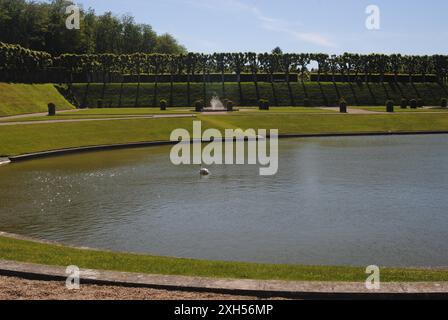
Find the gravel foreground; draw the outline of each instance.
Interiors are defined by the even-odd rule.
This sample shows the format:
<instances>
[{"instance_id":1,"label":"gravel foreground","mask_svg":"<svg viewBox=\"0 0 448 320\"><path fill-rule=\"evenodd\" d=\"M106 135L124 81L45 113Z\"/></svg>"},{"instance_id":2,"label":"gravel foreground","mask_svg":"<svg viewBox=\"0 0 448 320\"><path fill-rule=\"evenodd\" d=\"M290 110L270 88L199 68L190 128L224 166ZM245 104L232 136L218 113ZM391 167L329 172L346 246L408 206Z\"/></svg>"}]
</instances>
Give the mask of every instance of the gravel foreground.
<instances>
[{"instance_id":1,"label":"gravel foreground","mask_svg":"<svg viewBox=\"0 0 448 320\"><path fill-rule=\"evenodd\" d=\"M256 300L260 299L256 297L230 295L224 294L204 293L164 290L145 288L131 288L116 286L94 285L81 283L80 290L68 290L65 286L65 281L41 281L29 280L13 277L0 276L0 300Z\"/></svg>"}]
</instances>

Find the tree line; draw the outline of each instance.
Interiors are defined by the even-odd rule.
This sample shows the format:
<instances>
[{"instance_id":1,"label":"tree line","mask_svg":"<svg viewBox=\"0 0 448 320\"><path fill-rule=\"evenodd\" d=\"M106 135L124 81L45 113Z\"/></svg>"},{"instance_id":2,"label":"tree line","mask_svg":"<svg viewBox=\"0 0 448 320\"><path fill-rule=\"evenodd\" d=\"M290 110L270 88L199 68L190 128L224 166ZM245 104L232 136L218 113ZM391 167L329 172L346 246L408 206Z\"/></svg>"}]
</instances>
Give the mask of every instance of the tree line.
<instances>
[{"instance_id":1,"label":"tree line","mask_svg":"<svg viewBox=\"0 0 448 320\"><path fill-rule=\"evenodd\" d=\"M125 81L123 75L134 75L139 88L142 75L152 75L156 91L160 76L168 76L172 87L177 80L179 75L183 75L189 92L193 77L201 76L205 93L207 83L211 74L220 76L224 97L226 75L231 74L236 75L236 80L241 94L241 74L249 74L254 83L257 99L261 97L258 88L259 77L267 76L273 87L275 75L282 74L290 89L290 74L298 74L302 82L308 80L313 74L318 82L322 81L323 76L336 83L336 77L344 76L346 82L369 82L372 76L377 75L381 81L398 81L399 76L406 75L412 84L414 76L419 75L423 80L430 75L435 76L438 82L442 85L446 82L448 75L448 55L418 56L373 54L365 55L346 53L339 55L315 54L267 53L225 53L203 54L196 53L176 54L150 54L144 53L122 54L65 54L57 56L52 56L48 53L26 49L18 45L11 45L0 43L0 72L4 75L21 75L31 76L37 72L55 71L59 74L66 74L64 82L71 83L75 74L81 74L88 75L99 74L105 86L113 74L119 75L122 83Z\"/></svg>"},{"instance_id":2,"label":"tree line","mask_svg":"<svg viewBox=\"0 0 448 320\"><path fill-rule=\"evenodd\" d=\"M81 9L80 30L67 30L65 23L67 16L64 10L74 2L67 0L53 0L49 2L41 2L21 0L0 0L0 42L19 44L24 47L40 51L46 51L55 55L66 53L91 54L100 53L113 53L120 54L141 52L174 54L185 53L186 49L178 43L176 39L169 34L158 35L149 24L137 24L131 15L117 17L110 11L98 16L93 9Z\"/></svg>"}]
</instances>

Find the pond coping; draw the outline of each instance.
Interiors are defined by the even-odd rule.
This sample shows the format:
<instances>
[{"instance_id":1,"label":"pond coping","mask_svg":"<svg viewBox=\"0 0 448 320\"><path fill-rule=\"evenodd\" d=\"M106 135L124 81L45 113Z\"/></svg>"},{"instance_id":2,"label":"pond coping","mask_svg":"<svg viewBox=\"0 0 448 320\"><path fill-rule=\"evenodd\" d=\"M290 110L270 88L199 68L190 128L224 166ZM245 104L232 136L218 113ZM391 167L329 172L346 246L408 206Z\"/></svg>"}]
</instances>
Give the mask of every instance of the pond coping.
<instances>
[{"instance_id":1,"label":"pond coping","mask_svg":"<svg viewBox=\"0 0 448 320\"><path fill-rule=\"evenodd\" d=\"M260 298L277 297L300 299L444 299L448 299L448 281L430 282L382 282L379 290L368 290L363 282L313 281L258 280L250 279L229 279L192 276L152 274L88 269L80 268L80 284L110 285L128 287L138 287L169 290L175 291L204 292L237 295L255 296ZM32 280L49 281L65 281L69 275L66 273L67 267L23 262L0 259L0 275L16 277ZM108 250L68 245L63 245L57 242L10 233L0 231L0 236L14 239L46 244L50 244L83 250L113 252Z\"/></svg>"},{"instance_id":2,"label":"pond coping","mask_svg":"<svg viewBox=\"0 0 448 320\"><path fill-rule=\"evenodd\" d=\"M204 277L146 274L139 273L108 271L89 269L80 269L80 284L110 285L128 287L139 287L178 291L203 292L264 297L280 297L302 299L423 299L433 299L448 298L448 282L386 282L382 283L379 290L368 290L363 282L326 282L234 279L208 278ZM66 267L35 264L4 260L0 260L0 275L18 277L32 280L49 281L65 281L69 275L66 271Z\"/></svg>"},{"instance_id":3,"label":"pond coping","mask_svg":"<svg viewBox=\"0 0 448 320\"><path fill-rule=\"evenodd\" d=\"M0 166L5 165L10 163L11 161L9 158L5 157L0 157Z\"/></svg>"},{"instance_id":4,"label":"pond coping","mask_svg":"<svg viewBox=\"0 0 448 320\"><path fill-rule=\"evenodd\" d=\"M97 145L67 148L31 153L14 156L9 156L9 162L15 162L39 158L62 155L85 152L131 148L136 148L156 146L173 145L179 143L179 141L143 141L141 142L136 142L116 144ZM395 132L389 131L387 132L369 132L347 133L326 133L304 134L281 134L277 137L281 139L290 138L335 137L346 137L369 136L380 136L403 135L425 135L448 134L448 131L403 131ZM198 140L192 140L189 142L198 142ZM268 134L265 138L269 138Z\"/></svg>"}]
</instances>

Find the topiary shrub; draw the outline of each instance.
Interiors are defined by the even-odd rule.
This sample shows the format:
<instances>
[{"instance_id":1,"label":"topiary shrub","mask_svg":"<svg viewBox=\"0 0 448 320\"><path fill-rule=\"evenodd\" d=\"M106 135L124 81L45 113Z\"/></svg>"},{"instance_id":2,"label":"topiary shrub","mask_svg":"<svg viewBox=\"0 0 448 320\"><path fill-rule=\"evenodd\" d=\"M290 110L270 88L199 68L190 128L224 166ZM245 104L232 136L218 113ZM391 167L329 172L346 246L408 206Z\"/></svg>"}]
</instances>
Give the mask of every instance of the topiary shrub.
<instances>
[{"instance_id":1,"label":"topiary shrub","mask_svg":"<svg viewBox=\"0 0 448 320\"><path fill-rule=\"evenodd\" d=\"M417 109L418 103L417 105L417 101L416 99L412 99L411 101L410 99L410 108L413 109Z\"/></svg>"},{"instance_id":2,"label":"topiary shrub","mask_svg":"<svg viewBox=\"0 0 448 320\"><path fill-rule=\"evenodd\" d=\"M347 103L345 99L343 98L341 98L339 102L339 107L340 113L347 113Z\"/></svg>"},{"instance_id":3,"label":"topiary shrub","mask_svg":"<svg viewBox=\"0 0 448 320\"><path fill-rule=\"evenodd\" d=\"M389 99L386 103L386 111L390 113L393 113L394 111L394 101L390 100Z\"/></svg>"},{"instance_id":4,"label":"topiary shrub","mask_svg":"<svg viewBox=\"0 0 448 320\"><path fill-rule=\"evenodd\" d=\"M56 114L56 105L53 103L49 103L48 106L48 116L55 116Z\"/></svg>"},{"instance_id":5,"label":"topiary shrub","mask_svg":"<svg viewBox=\"0 0 448 320\"><path fill-rule=\"evenodd\" d=\"M446 108L448 103L448 102L447 98L442 98L441 101L441 106L442 108Z\"/></svg>"},{"instance_id":6,"label":"topiary shrub","mask_svg":"<svg viewBox=\"0 0 448 320\"><path fill-rule=\"evenodd\" d=\"M161 99L159 103L160 107L160 110L165 111L167 108L167 101L165 99Z\"/></svg>"},{"instance_id":7,"label":"topiary shrub","mask_svg":"<svg viewBox=\"0 0 448 320\"><path fill-rule=\"evenodd\" d=\"M425 104L423 100L421 99L417 99L417 107L419 108L423 108Z\"/></svg>"},{"instance_id":8,"label":"topiary shrub","mask_svg":"<svg viewBox=\"0 0 448 320\"><path fill-rule=\"evenodd\" d=\"M402 109L407 109L408 105L409 105L409 101L407 99L403 98L402 100L401 98L400 107Z\"/></svg>"},{"instance_id":9,"label":"topiary shrub","mask_svg":"<svg viewBox=\"0 0 448 320\"><path fill-rule=\"evenodd\" d=\"M97 102L97 108L103 108L103 100L102 99L98 99Z\"/></svg>"},{"instance_id":10,"label":"topiary shrub","mask_svg":"<svg viewBox=\"0 0 448 320\"><path fill-rule=\"evenodd\" d=\"M199 99L194 102L194 107L196 112L202 112L204 105L204 104L203 100Z\"/></svg>"},{"instance_id":11,"label":"topiary shrub","mask_svg":"<svg viewBox=\"0 0 448 320\"><path fill-rule=\"evenodd\" d=\"M269 100L265 99L260 99L259 102L259 109L262 110L269 110L270 108L269 104Z\"/></svg>"},{"instance_id":12,"label":"topiary shrub","mask_svg":"<svg viewBox=\"0 0 448 320\"><path fill-rule=\"evenodd\" d=\"M233 111L234 104L233 101L229 100L228 101L226 98L225 105L227 109L227 111Z\"/></svg>"}]
</instances>

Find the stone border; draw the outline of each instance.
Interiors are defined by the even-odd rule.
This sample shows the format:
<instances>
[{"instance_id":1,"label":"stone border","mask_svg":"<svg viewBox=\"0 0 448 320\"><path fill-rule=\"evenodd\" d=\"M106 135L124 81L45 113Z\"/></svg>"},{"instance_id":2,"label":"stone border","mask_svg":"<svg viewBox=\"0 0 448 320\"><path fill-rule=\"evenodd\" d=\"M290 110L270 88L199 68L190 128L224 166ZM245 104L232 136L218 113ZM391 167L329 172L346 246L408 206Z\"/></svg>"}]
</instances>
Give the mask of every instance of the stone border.
<instances>
[{"instance_id":1,"label":"stone border","mask_svg":"<svg viewBox=\"0 0 448 320\"><path fill-rule=\"evenodd\" d=\"M98 151L111 150L130 148L136 148L156 146L171 145L175 144L178 142L166 141L154 141L150 142L139 142L119 144L96 145L81 147L68 148L45 151L14 156L9 157L11 162L15 162L34 159L47 157L64 155L77 153Z\"/></svg>"},{"instance_id":2,"label":"stone border","mask_svg":"<svg viewBox=\"0 0 448 320\"><path fill-rule=\"evenodd\" d=\"M0 157L0 166L5 165L10 163L12 161L8 158L6 158Z\"/></svg>"},{"instance_id":3,"label":"stone border","mask_svg":"<svg viewBox=\"0 0 448 320\"><path fill-rule=\"evenodd\" d=\"M410 283L382 283L380 290L367 290L363 282L328 282L261 280L237 279L226 279L169 275L158 275L124 272L107 271L88 269L80 269L80 282L86 284L109 285L128 287L140 287L180 291L203 292L262 297L280 297L302 299L448 299L448 282L426 283L422 282ZM41 265L37 264L0 260L0 275L9 276L14 276L32 280L51 281L65 281L67 277L66 267Z\"/></svg>"},{"instance_id":4,"label":"stone border","mask_svg":"<svg viewBox=\"0 0 448 320\"><path fill-rule=\"evenodd\" d=\"M112 285L126 287L139 287L177 291L204 292L237 295L254 296L263 298L274 297L280 297L298 299L448 299L448 282L382 282L380 290L368 290L363 282L297 281L267 280L210 278L206 277L170 275L161 275L125 272L85 269L81 269L81 284ZM0 275L18 277L32 280L51 281L65 281L67 276L65 267L36 264L4 260L0 260ZM4 232L0 232L0 236L46 244L51 244L76 249L101 251L97 249L84 247L66 246L56 242L38 239Z\"/></svg>"},{"instance_id":5,"label":"stone border","mask_svg":"<svg viewBox=\"0 0 448 320\"><path fill-rule=\"evenodd\" d=\"M151 141L147 142L143 141L144 142L135 142L119 144L96 145L80 147L68 148L45 151L19 155L9 157L10 162L15 162L39 158L85 152L131 148L136 148L156 146L171 145L177 144L179 141ZM380 136L403 135L429 135L448 134L448 131L417 131L413 132L411 131L395 132L389 131L391 132L371 132L349 133L327 133L305 134L283 134L278 137L282 139L289 138L301 138L324 137L347 137L370 136ZM196 142L194 139L190 142Z\"/></svg>"}]
</instances>

